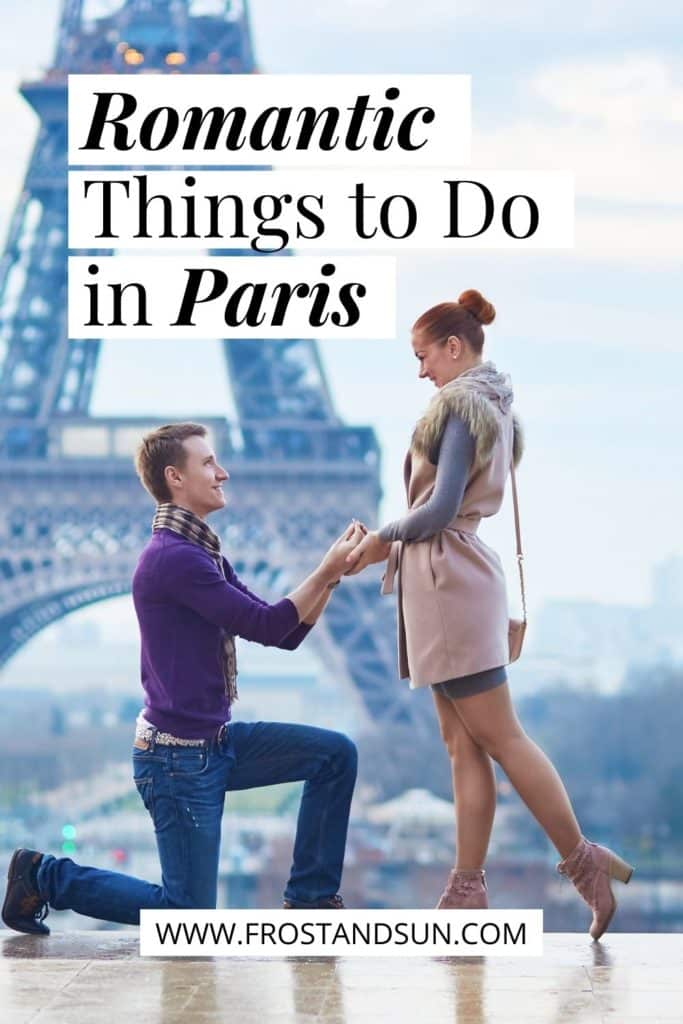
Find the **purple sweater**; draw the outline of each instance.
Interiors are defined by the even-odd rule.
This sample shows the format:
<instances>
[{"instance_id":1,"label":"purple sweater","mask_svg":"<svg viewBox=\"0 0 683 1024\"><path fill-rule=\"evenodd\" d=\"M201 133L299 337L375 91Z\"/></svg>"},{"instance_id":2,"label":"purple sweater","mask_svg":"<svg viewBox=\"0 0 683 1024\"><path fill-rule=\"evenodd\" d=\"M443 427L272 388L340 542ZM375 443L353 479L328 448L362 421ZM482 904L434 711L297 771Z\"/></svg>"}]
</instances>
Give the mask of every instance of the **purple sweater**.
<instances>
[{"instance_id":1,"label":"purple sweater","mask_svg":"<svg viewBox=\"0 0 683 1024\"><path fill-rule=\"evenodd\" d=\"M145 696L145 718L160 730L187 739L210 738L230 716L230 706L226 693L221 659L222 631L269 646L292 650L299 645L312 626L300 623L295 605L287 597L271 605L249 591L224 558L225 580L208 551L169 530L163 529L154 533L141 554L133 579L133 597L141 635L141 675Z\"/></svg>"}]
</instances>

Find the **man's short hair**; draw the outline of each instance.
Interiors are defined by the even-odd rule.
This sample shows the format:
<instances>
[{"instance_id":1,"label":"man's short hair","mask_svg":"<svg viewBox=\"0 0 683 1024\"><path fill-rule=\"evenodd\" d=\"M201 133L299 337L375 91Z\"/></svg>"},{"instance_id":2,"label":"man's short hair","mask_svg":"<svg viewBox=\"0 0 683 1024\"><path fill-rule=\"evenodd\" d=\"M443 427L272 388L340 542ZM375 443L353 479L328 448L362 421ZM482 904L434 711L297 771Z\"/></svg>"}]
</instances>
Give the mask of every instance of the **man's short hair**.
<instances>
[{"instance_id":1,"label":"man's short hair","mask_svg":"<svg viewBox=\"0 0 683 1024\"><path fill-rule=\"evenodd\" d=\"M165 476L165 467L170 466L182 468L188 455L182 444L188 438L194 436L205 437L208 431L203 425L190 422L165 424L144 436L136 452L135 459L135 467L142 484L158 503L172 502L172 495L168 487Z\"/></svg>"}]
</instances>

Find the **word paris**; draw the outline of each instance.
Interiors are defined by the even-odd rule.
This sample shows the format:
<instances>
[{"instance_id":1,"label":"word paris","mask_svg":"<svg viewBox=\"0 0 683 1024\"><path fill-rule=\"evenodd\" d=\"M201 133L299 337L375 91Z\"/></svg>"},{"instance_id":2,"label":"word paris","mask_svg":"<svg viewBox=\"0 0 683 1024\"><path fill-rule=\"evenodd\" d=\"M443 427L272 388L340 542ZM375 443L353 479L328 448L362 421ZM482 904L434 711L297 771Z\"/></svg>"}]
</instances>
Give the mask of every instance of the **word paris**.
<instances>
[{"instance_id":1,"label":"word paris","mask_svg":"<svg viewBox=\"0 0 683 1024\"><path fill-rule=\"evenodd\" d=\"M73 338L305 337L390 338L395 335L395 256L366 254L367 250L493 248L567 248L573 244L573 181L568 171L455 170L469 161L470 116L468 75L335 76L178 75L74 76L69 79L69 247L82 252L98 250L98 257L76 256L69 258L69 335ZM323 260L286 253L288 247L328 250ZM102 249L109 244L122 254L109 256ZM330 255L329 250L352 251L347 255ZM267 259L244 258L251 251Z\"/></svg>"},{"instance_id":2,"label":"word paris","mask_svg":"<svg viewBox=\"0 0 683 1024\"><path fill-rule=\"evenodd\" d=\"M158 256L154 259L126 255L114 257L71 257L68 282L69 334L71 338L188 338L243 337L282 338L286 328L289 337L305 337L313 332L330 337L349 337L363 322L362 337L373 339L395 336L395 277L393 261L376 257L344 258L330 262L296 255L288 258L207 256L199 259Z\"/></svg>"},{"instance_id":3,"label":"word paris","mask_svg":"<svg viewBox=\"0 0 683 1024\"><path fill-rule=\"evenodd\" d=\"M339 299L343 315L336 309L329 311L330 286L324 281L311 286L304 281L270 283L266 281L250 281L233 285L227 272L219 267L183 267L184 280L175 317L168 325L172 328L196 328L195 317L200 306L221 300L225 326L231 328L252 328L262 325L266 315L263 308L269 307L269 322L272 327L281 328L293 300L308 300L308 324L321 329L329 319L334 327L347 327L358 323L359 310L356 298L365 295L365 287L357 281L339 286ZM126 284L109 284L104 298L99 283L88 284L89 312L85 327L104 327L105 323L100 318L102 305L112 314L106 325L110 327L126 327L123 315L123 299L126 292L134 292L134 313L132 324L136 327L149 327L147 291L137 281ZM320 266L320 277L331 278L338 269L331 262ZM99 264L91 263L86 270L95 278L100 272Z\"/></svg>"}]
</instances>

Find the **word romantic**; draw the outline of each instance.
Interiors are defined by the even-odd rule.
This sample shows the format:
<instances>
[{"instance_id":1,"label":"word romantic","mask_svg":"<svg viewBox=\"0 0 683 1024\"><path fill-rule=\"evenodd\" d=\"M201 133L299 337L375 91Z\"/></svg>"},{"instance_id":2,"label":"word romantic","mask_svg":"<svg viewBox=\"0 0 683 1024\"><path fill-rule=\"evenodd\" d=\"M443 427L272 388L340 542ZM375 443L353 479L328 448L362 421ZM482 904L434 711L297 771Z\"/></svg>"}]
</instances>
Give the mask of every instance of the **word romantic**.
<instances>
[{"instance_id":1,"label":"word romantic","mask_svg":"<svg viewBox=\"0 0 683 1024\"><path fill-rule=\"evenodd\" d=\"M158 152L180 141L182 150L196 154L219 149L235 153L246 146L255 152L270 150L281 152L291 149L305 151L315 142L320 150L331 151L339 148L354 152L368 148L378 151L388 150L395 142L401 150L409 152L421 149L428 140L419 131L420 125L432 124L436 116L433 107L417 106L398 119L391 105L370 106L370 94L358 95L350 108L326 107L320 110L308 105L301 108L270 106L260 110L252 120L246 107L191 106L183 111L168 105L157 106L135 118L139 103L132 93L123 91L95 92L97 98L87 138L80 150L97 152L110 143L116 151L126 152L138 145L145 151ZM399 99L400 91L396 86L385 89L384 98L391 103Z\"/></svg>"}]
</instances>

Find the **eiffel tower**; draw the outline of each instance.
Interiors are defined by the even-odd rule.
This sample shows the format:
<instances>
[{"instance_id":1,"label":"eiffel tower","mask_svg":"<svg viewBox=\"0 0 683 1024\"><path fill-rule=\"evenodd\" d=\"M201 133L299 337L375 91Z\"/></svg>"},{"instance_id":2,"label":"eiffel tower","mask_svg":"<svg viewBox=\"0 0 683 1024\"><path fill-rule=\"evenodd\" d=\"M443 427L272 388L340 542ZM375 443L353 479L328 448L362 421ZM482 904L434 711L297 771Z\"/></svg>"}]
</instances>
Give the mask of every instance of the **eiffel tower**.
<instances>
[{"instance_id":1,"label":"eiffel tower","mask_svg":"<svg viewBox=\"0 0 683 1024\"><path fill-rule=\"evenodd\" d=\"M20 91L40 117L40 128L0 266L0 490L4 512L0 521L0 666L47 625L88 604L128 592L138 553L148 538L152 508L133 471L131 455L140 434L164 421L156 418L97 418L88 414L101 341L68 341L66 307L67 216L66 77L68 73L249 73L256 72L246 3L214 0L64 0L54 63L40 80L23 83ZM378 444L372 428L345 426L336 414L315 341L224 340L222 344L236 412L234 420L195 416L209 426L215 448L232 475L230 509L212 520L237 571L253 588L275 600L303 577L352 515L374 525L380 493ZM310 639L320 659L356 701L368 727L387 725L426 729L424 695L410 694L396 671L394 603L379 596L378 572L344 580Z\"/></svg>"}]
</instances>

